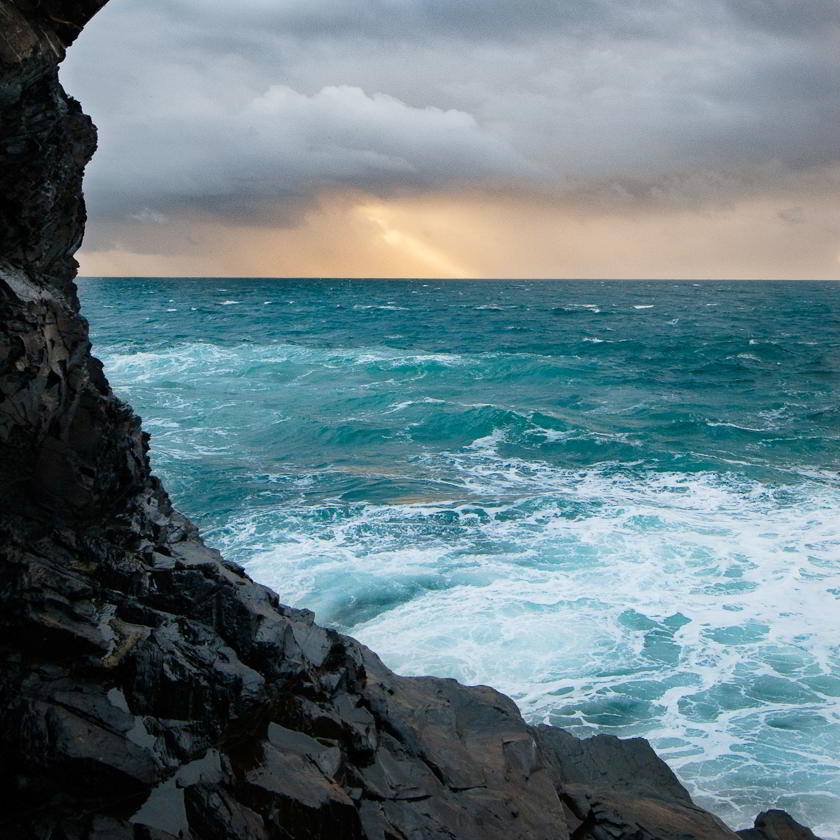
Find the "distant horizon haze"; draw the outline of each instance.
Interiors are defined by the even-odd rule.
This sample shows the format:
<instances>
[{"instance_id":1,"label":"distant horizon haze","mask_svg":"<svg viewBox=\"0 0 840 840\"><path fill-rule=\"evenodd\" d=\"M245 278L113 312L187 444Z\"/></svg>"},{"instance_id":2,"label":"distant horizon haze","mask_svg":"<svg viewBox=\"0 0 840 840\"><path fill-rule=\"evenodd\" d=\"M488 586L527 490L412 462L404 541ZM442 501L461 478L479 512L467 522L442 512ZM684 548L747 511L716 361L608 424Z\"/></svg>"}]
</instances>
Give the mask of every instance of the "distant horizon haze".
<instances>
[{"instance_id":1,"label":"distant horizon haze","mask_svg":"<svg viewBox=\"0 0 840 840\"><path fill-rule=\"evenodd\" d=\"M374 282L387 280L412 282L502 282L506 281L571 283L581 281L596 283L603 282L702 283L725 282L748 283L838 283L838 279L809 277L787 278L747 277L742 278L724 277L689 277L685 278L663 277L508 277L499 276L473 277L393 276L394 277L351 275L263 275L150 275L110 274L106 275L84 274L79 272L78 280L124 280L128 279L183 280L228 280L233 281L266 280L291 281L306 280L329 281L367 281Z\"/></svg>"}]
</instances>

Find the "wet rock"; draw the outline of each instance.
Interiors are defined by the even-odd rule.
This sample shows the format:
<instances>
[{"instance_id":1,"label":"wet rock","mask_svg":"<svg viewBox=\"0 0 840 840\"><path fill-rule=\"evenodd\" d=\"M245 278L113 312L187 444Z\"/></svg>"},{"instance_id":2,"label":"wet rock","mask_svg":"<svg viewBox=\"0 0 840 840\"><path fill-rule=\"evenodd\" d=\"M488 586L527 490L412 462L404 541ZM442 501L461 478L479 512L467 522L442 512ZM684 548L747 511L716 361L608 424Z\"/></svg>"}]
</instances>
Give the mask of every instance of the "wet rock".
<instances>
[{"instance_id":1,"label":"wet rock","mask_svg":"<svg viewBox=\"0 0 840 840\"><path fill-rule=\"evenodd\" d=\"M744 840L819 840L810 829L799 824L785 811L772 809L759 814L755 820L754 828L742 830L736 833Z\"/></svg>"}]
</instances>

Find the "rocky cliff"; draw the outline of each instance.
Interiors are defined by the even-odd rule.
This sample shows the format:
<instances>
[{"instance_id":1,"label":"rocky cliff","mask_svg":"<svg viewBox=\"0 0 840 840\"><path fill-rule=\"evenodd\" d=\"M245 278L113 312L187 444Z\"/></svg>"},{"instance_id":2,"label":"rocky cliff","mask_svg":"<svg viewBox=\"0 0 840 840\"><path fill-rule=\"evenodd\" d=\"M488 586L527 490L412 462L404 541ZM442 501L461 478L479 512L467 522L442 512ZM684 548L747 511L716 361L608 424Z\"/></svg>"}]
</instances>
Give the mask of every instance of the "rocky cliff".
<instances>
[{"instance_id":1,"label":"rocky cliff","mask_svg":"<svg viewBox=\"0 0 840 840\"><path fill-rule=\"evenodd\" d=\"M290 608L202 543L194 527L172 509L169 498L149 470L146 437L130 408L115 398L91 349L73 284L85 217L81 188L82 170L95 148L95 127L58 84L57 68L66 48L105 0L0 0L0 662L0 791L0 837L46 840L289 838L408 840L479 838L483 840L641 840L645 838L733 840L738 836L697 806L645 741L600 737L581 741L558 729L526 726L512 702L488 687L464 687L451 680L396 677L364 646L314 623L311 613ZM751 840L792 840L814 837L781 812L770 811L742 836Z\"/></svg>"}]
</instances>

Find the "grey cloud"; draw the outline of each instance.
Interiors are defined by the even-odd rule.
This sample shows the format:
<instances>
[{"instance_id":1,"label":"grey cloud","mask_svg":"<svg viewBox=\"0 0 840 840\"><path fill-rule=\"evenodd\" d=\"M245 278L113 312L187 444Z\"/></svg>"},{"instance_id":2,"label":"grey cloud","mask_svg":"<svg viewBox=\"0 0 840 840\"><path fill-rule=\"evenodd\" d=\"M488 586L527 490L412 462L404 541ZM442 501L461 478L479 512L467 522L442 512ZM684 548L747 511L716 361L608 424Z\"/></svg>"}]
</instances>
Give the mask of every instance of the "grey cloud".
<instances>
[{"instance_id":1,"label":"grey cloud","mask_svg":"<svg viewBox=\"0 0 840 840\"><path fill-rule=\"evenodd\" d=\"M259 95L241 102L235 110L223 112L207 101L197 101L184 113L176 100L158 104L153 120L127 120L114 126L89 176L89 188L94 195L109 195L107 212L119 212L120 205L141 207L130 215L146 218L175 209L216 214L251 221L283 222L283 207L306 208L308 198L319 191L341 189L373 190L381 193L410 188L433 189L476 180L489 181L499 177L533 177L537 170L504 141L484 130L468 112L432 107L416 108L385 94L370 95L355 86L332 86L308 96L284 85L273 85Z\"/></svg>"},{"instance_id":2,"label":"grey cloud","mask_svg":"<svg viewBox=\"0 0 840 840\"><path fill-rule=\"evenodd\" d=\"M258 26L305 39L356 36L420 41L432 37L462 38L466 40L499 39L506 41L535 33L552 35L603 36L618 38L663 38L724 26L767 31L787 37L797 37L840 25L840 9L834 0L705 0L701 3L684 0L639 0L630 3L617 0L470 0L340 0L251 0L233 5L225 0L205 0L199 12L205 21L224 21L229 28ZM198 11L193 0L152 0L164 14L192 24Z\"/></svg>"},{"instance_id":3,"label":"grey cloud","mask_svg":"<svg viewBox=\"0 0 840 840\"><path fill-rule=\"evenodd\" d=\"M822 33L833 28L840 27L840 5L834 0L728 0L727 5L731 14L736 20L749 27L758 27L786 37L798 37L807 33Z\"/></svg>"},{"instance_id":4,"label":"grey cloud","mask_svg":"<svg viewBox=\"0 0 840 840\"><path fill-rule=\"evenodd\" d=\"M642 0L632 3L615 0L352 0L148 0L141 4L112 0L74 47L63 72L68 87L85 102L101 129L101 149L91 167L87 185L92 220L127 218L152 230L151 215L203 214L228 219L294 224L324 190L351 190L382 195L470 187L597 197L597 201L713 205L747 195L789 191L791 182L840 161L840 58L825 45L825 30L838 24L836 0Z\"/></svg>"},{"instance_id":5,"label":"grey cloud","mask_svg":"<svg viewBox=\"0 0 840 840\"><path fill-rule=\"evenodd\" d=\"M803 208L799 206L785 208L777 214L780 219L788 223L797 225L805 223L805 212Z\"/></svg>"},{"instance_id":6,"label":"grey cloud","mask_svg":"<svg viewBox=\"0 0 840 840\"><path fill-rule=\"evenodd\" d=\"M472 41L487 38L510 38L533 32L568 32L595 31L606 27L633 30L640 27L631 23L653 17L640 14L629 4L619 4L606 0L531 0L525 4L517 0L393 0L314 0L305 4L294 0L255 0L235 6L223 0L210 0L201 6L207 20L214 19L244 29L257 25L288 35L307 38L363 36L372 38L425 39L431 36L460 37ZM190 0L156 0L160 8L184 21L195 19L196 7ZM674 4L672 0L660 0L657 4L661 13Z\"/></svg>"},{"instance_id":7,"label":"grey cloud","mask_svg":"<svg viewBox=\"0 0 840 840\"><path fill-rule=\"evenodd\" d=\"M168 221L168 217L162 213L155 211L145 206L140 212L130 214L130 218L136 221L146 223L151 223L159 225L165 225Z\"/></svg>"}]
</instances>

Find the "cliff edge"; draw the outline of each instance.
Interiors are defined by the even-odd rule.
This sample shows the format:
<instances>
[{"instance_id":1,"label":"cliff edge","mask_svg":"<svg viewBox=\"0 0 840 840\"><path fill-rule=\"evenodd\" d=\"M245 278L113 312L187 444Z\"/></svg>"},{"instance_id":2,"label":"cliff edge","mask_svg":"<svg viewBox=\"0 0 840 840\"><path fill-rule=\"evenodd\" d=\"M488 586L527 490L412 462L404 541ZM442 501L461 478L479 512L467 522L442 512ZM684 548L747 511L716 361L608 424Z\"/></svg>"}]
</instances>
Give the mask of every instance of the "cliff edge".
<instances>
[{"instance_id":1,"label":"cliff edge","mask_svg":"<svg viewBox=\"0 0 840 840\"><path fill-rule=\"evenodd\" d=\"M526 726L512 701L487 687L464 687L451 680L394 676L365 646L314 623L311 612L284 607L272 593L202 543L194 526L176 512L148 466L148 440L132 410L113 395L90 345L73 283L86 215L81 190L83 169L96 147L95 128L58 83L57 68L66 48L105 0L0 0L0 567L0 706L5 711L0 736L0 837L40 840L209 840L248 839L491 840L735 840L739 836L697 806L645 741L599 737L581 741L558 728ZM782 812L769 811L741 835L747 840L805 840L814 836Z\"/></svg>"}]
</instances>

